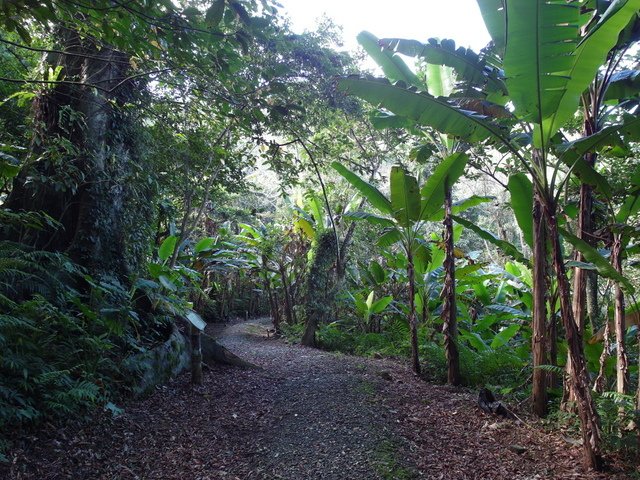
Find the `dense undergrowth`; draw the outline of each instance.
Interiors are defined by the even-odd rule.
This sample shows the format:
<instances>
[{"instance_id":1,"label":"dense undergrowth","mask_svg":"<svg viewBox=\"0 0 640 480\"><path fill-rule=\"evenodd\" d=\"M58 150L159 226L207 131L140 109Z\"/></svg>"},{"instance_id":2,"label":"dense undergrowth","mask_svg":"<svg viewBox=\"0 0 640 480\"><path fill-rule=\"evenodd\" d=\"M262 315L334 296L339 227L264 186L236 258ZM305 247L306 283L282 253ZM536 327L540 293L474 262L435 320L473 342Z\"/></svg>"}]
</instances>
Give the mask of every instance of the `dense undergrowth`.
<instances>
[{"instance_id":1,"label":"dense undergrowth","mask_svg":"<svg viewBox=\"0 0 640 480\"><path fill-rule=\"evenodd\" d=\"M163 340L171 328L171 317L151 314L141 307L150 297L142 289L150 283L138 282L128 289L115 277L94 278L63 254L36 250L18 242L0 241L0 412L0 455L9 446L8 439L46 422L82 417L96 409L104 407L117 413L114 402L131 389L137 375L135 363L128 367L124 367L125 360ZM35 215L22 215L20 220L31 228L43 228L43 217Z\"/></svg>"},{"instance_id":2,"label":"dense undergrowth","mask_svg":"<svg viewBox=\"0 0 640 480\"><path fill-rule=\"evenodd\" d=\"M385 326L383 333L371 333L359 332L353 328L349 328L337 322L322 325L317 332L319 346L324 349L354 355L406 359L410 356L411 348L406 321L396 320ZM508 347L482 352L478 352L463 344L460 348L461 364L463 371L463 385L471 387L485 386L496 389L505 394L515 391L515 386L525 382L527 375L526 370L527 362L512 353L512 349ZM424 362L425 378L441 384L446 381L446 361L444 349L441 344L429 339L429 332L422 326L419 330L420 352ZM301 325L284 326L284 334L292 341L299 341L301 334ZM519 395L527 395L522 390Z\"/></svg>"}]
</instances>

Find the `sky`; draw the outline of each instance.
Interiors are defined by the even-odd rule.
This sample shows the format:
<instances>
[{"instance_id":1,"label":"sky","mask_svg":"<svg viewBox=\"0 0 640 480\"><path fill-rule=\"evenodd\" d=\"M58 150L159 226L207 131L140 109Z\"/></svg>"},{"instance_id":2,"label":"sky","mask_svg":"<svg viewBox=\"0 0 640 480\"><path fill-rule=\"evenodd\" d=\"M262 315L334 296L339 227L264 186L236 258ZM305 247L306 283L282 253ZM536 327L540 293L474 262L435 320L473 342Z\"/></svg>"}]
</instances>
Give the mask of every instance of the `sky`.
<instances>
[{"instance_id":1,"label":"sky","mask_svg":"<svg viewBox=\"0 0 640 480\"><path fill-rule=\"evenodd\" d=\"M395 37L415 39L423 42L432 37L454 39L457 45L470 47L477 52L488 43L489 38L475 0L304 0L277 0L282 6L281 12L287 14L291 19L294 32L301 33L306 29L313 30L317 19L325 13L334 20L336 24L343 26L345 48L354 50L357 46L356 35L363 30L367 30L380 38L387 37Z\"/></svg>"}]
</instances>

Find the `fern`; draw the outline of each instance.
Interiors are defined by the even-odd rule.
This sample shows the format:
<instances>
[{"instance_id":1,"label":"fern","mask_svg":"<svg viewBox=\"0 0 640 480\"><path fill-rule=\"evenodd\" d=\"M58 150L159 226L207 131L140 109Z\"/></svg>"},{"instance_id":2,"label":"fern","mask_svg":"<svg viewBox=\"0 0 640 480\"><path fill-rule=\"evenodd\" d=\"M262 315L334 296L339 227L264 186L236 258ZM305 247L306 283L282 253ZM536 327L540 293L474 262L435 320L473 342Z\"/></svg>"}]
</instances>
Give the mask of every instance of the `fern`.
<instances>
[{"instance_id":1,"label":"fern","mask_svg":"<svg viewBox=\"0 0 640 480\"><path fill-rule=\"evenodd\" d=\"M533 368L535 368L540 369L547 372L555 374L561 377L565 376L566 374L566 370L562 367L553 365L545 364L544 365L540 365Z\"/></svg>"},{"instance_id":2,"label":"fern","mask_svg":"<svg viewBox=\"0 0 640 480\"><path fill-rule=\"evenodd\" d=\"M634 401L634 397L632 395L624 394L618 392L612 391L607 391L602 393L602 397L608 399L612 400L617 403L622 404L628 404L633 405Z\"/></svg>"}]
</instances>

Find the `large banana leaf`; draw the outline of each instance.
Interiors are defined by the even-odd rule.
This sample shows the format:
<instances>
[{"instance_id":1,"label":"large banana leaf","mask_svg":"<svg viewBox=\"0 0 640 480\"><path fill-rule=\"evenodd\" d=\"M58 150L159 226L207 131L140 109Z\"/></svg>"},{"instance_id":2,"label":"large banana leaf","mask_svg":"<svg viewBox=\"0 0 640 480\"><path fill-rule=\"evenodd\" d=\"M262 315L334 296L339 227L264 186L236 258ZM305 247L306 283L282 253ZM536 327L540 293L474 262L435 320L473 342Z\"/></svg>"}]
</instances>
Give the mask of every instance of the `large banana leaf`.
<instances>
[{"instance_id":1,"label":"large banana leaf","mask_svg":"<svg viewBox=\"0 0 640 480\"><path fill-rule=\"evenodd\" d=\"M636 169L629 182L632 186L630 190L616 214L615 219L618 224L626 224L629 218L640 211L640 165Z\"/></svg>"},{"instance_id":2,"label":"large banana leaf","mask_svg":"<svg viewBox=\"0 0 640 480\"><path fill-rule=\"evenodd\" d=\"M497 53L501 58L504 54L506 45L507 33L507 26L505 0L477 0L485 25L491 37Z\"/></svg>"},{"instance_id":3,"label":"large banana leaf","mask_svg":"<svg viewBox=\"0 0 640 480\"><path fill-rule=\"evenodd\" d=\"M581 158L588 152L601 152L613 148L626 152L628 143L640 140L640 117L635 115L626 115L620 123L606 127L594 134L571 142L567 142L558 146L557 149L561 161L568 165L572 165L575 160Z\"/></svg>"},{"instance_id":4,"label":"large banana leaf","mask_svg":"<svg viewBox=\"0 0 640 480\"><path fill-rule=\"evenodd\" d=\"M616 214L616 223L626 223L631 216L636 214L640 209L640 189L637 188L629 194Z\"/></svg>"},{"instance_id":5,"label":"large banana leaf","mask_svg":"<svg viewBox=\"0 0 640 480\"><path fill-rule=\"evenodd\" d=\"M507 38L504 59L504 66L507 87L518 117L541 127L534 130L534 146L545 149L552 135L551 127L558 112L559 104L563 98L570 79L569 75L574 63L574 54L579 34L579 6L577 2L569 3L564 0L506 0L506 28ZM577 106L577 101L570 107L574 113Z\"/></svg>"},{"instance_id":6,"label":"large banana leaf","mask_svg":"<svg viewBox=\"0 0 640 480\"><path fill-rule=\"evenodd\" d=\"M417 180L414 176L410 175L400 166L393 166L390 175L390 190L391 204L394 211L393 215L401 226L405 227L409 227L420 218L420 211L421 207L420 196Z\"/></svg>"},{"instance_id":7,"label":"large banana leaf","mask_svg":"<svg viewBox=\"0 0 640 480\"><path fill-rule=\"evenodd\" d=\"M413 251L414 265L417 275L423 275L427 271L429 264L431 260L431 248L429 244L424 240L418 239L413 246Z\"/></svg>"},{"instance_id":8,"label":"large banana leaf","mask_svg":"<svg viewBox=\"0 0 640 480\"><path fill-rule=\"evenodd\" d=\"M464 170L469 159L468 155L461 153L454 153L440 162L432 174L425 183L421 190L422 202L422 211L420 217L426 220L433 216L441 207L444 201L445 185L452 186L464 172Z\"/></svg>"},{"instance_id":9,"label":"large banana leaf","mask_svg":"<svg viewBox=\"0 0 640 480\"><path fill-rule=\"evenodd\" d=\"M386 112L378 111L370 116L370 121L374 128L379 130L390 129L398 129L403 128L409 130L415 126L415 122L410 120L405 117Z\"/></svg>"},{"instance_id":10,"label":"large banana leaf","mask_svg":"<svg viewBox=\"0 0 640 480\"><path fill-rule=\"evenodd\" d=\"M633 294L635 290L633 286L628 279L621 275L611 264L608 260L601 255L598 251L583 240L563 229L559 230L565 240L572 244L576 249L582 253L586 261L593 264L600 275L613 280L620 284L628 293Z\"/></svg>"},{"instance_id":11,"label":"large banana leaf","mask_svg":"<svg viewBox=\"0 0 640 480\"><path fill-rule=\"evenodd\" d=\"M418 124L429 126L442 133L451 135L472 143L479 142L488 138L498 139L504 143L509 143L498 124L493 123L486 117L461 108L443 98L436 98L426 93L408 89L390 83L385 79L378 79L355 76L350 76L338 79L338 88L347 93L355 95L373 104L381 107L393 113L407 118Z\"/></svg>"},{"instance_id":12,"label":"large banana leaf","mask_svg":"<svg viewBox=\"0 0 640 480\"><path fill-rule=\"evenodd\" d=\"M451 208L453 214L458 214L463 212L470 208L489 202L495 199L495 197L473 195L470 197L458 202L455 202L452 206L452 210ZM442 221L444 218L444 208L440 208L440 209L428 218L428 220L433 222Z\"/></svg>"},{"instance_id":13,"label":"large banana leaf","mask_svg":"<svg viewBox=\"0 0 640 480\"><path fill-rule=\"evenodd\" d=\"M356 174L341 164L335 161L330 165L363 195L371 204L376 209L385 214L393 215L393 209L390 201L375 187L362 179Z\"/></svg>"},{"instance_id":14,"label":"large banana leaf","mask_svg":"<svg viewBox=\"0 0 640 480\"><path fill-rule=\"evenodd\" d=\"M425 69L426 79L426 87L429 94L435 97L449 97L453 93L455 86L455 79L452 68L446 66L434 64L427 64ZM452 151L456 141L448 135L442 133L438 133L439 138L438 142L442 144L447 151Z\"/></svg>"},{"instance_id":15,"label":"large banana leaf","mask_svg":"<svg viewBox=\"0 0 640 480\"><path fill-rule=\"evenodd\" d=\"M510 176L508 183L508 188L511 198L511 206L526 243L533 249L533 220L532 216L533 208L533 184L526 175L522 173L518 173Z\"/></svg>"},{"instance_id":16,"label":"large banana leaf","mask_svg":"<svg viewBox=\"0 0 640 480\"><path fill-rule=\"evenodd\" d=\"M640 9L640 0L614 0L598 22L580 42L572 56L573 60L571 68L566 73L569 77L553 115L545 123L545 129L549 138L559 130L574 114L579 103L580 96L588 87L596 76L599 69L605 62L609 53L618 42L620 32L625 28ZM570 17L562 15L562 21Z\"/></svg>"},{"instance_id":17,"label":"large banana leaf","mask_svg":"<svg viewBox=\"0 0 640 480\"><path fill-rule=\"evenodd\" d=\"M468 220L458 216L452 215L453 220L458 223L469 229L478 235L481 239L485 240L501 249L505 254L517 261L524 264L529 264L529 261L514 245L507 241L499 239L491 233L485 230Z\"/></svg>"},{"instance_id":18,"label":"large banana leaf","mask_svg":"<svg viewBox=\"0 0 640 480\"><path fill-rule=\"evenodd\" d=\"M309 207L313 216L316 226L319 231L323 230L325 226L324 223L325 216L324 213L324 207L317 195L311 193L308 198L309 202Z\"/></svg>"},{"instance_id":19,"label":"large banana leaf","mask_svg":"<svg viewBox=\"0 0 640 480\"><path fill-rule=\"evenodd\" d=\"M604 102L610 102L615 101L616 103L622 100L640 96L640 70L623 70L612 75L608 83L606 91L604 95Z\"/></svg>"},{"instance_id":20,"label":"large banana leaf","mask_svg":"<svg viewBox=\"0 0 640 480\"><path fill-rule=\"evenodd\" d=\"M621 123L607 127L592 135L560 145L557 149L560 160L572 169L572 172L584 182L595 186L602 193L611 198L612 194L608 181L582 159L586 153L595 151L600 152L613 149L614 152L628 153L628 145L640 138L640 116L626 115Z\"/></svg>"},{"instance_id":21,"label":"large banana leaf","mask_svg":"<svg viewBox=\"0 0 640 480\"><path fill-rule=\"evenodd\" d=\"M392 51L398 52L408 56L424 59L429 64L448 66L454 69L458 80L477 86L484 87L487 93L498 92L507 95L506 85L499 75L499 71L490 67L472 50L461 47L456 48L454 40L445 39L440 41L431 37L426 44L413 40L393 38L380 39L379 44Z\"/></svg>"},{"instance_id":22,"label":"large banana leaf","mask_svg":"<svg viewBox=\"0 0 640 480\"><path fill-rule=\"evenodd\" d=\"M343 218L351 219L356 220L365 220L374 225L379 225L385 227L393 227L395 224L392 219L376 215L371 213L360 211L350 212L343 215Z\"/></svg>"},{"instance_id":23,"label":"large banana leaf","mask_svg":"<svg viewBox=\"0 0 640 480\"><path fill-rule=\"evenodd\" d=\"M403 81L408 85L412 85L420 88L422 83L415 73L413 73L401 58L391 51L382 48L377 37L367 31L363 31L357 36L357 40L369 55L382 69L386 77L392 81Z\"/></svg>"},{"instance_id":24,"label":"large banana leaf","mask_svg":"<svg viewBox=\"0 0 640 480\"><path fill-rule=\"evenodd\" d=\"M385 248L389 247L394 244L402 240L403 237L401 231L394 227L386 230L378 239L377 243L380 247Z\"/></svg>"},{"instance_id":25,"label":"large banana leaf","mask_svg":"<svg viewBox=\"0 0 640 480\"><path fill-rule=\"evenodd\" d=\"M302 232L310 239L314 239L316 231L314 227L306 218L298 217L294 222L294 228L298 231Z\"/></svg>"}]
</instances>

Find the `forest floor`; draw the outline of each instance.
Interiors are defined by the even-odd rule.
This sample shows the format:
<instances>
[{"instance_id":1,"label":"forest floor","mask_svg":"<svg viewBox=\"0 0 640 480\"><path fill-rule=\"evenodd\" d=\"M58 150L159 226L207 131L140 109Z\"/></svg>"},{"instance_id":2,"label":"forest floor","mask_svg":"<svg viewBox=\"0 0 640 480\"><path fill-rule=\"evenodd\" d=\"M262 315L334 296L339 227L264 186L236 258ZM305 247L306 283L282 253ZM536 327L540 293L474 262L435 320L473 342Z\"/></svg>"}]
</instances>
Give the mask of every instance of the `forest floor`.
<instances>
[{"instance_id":1,"label":"forest floor","mask_svg":"<svg viewBox=\"0 0 640 480\"><path fill-rule=\"evenodd\" d=\"M233 352L263 368L258 370L216 366L206 372L203 386L192 388L187 373L145 398L122 405L124 412L115 418L105 412L88 424L70 424L61 429L47 428L12 453L10 468L0 466L0 477L14 479L257 479L346 479L564 479L627 478L624 474L594 475L580 469L580 449L557 433L548 433L535 425L503 420L483 413L476 405L476 394L467 390L430 384L416 378L406 365L392 360L353 357L290 345L281 339L267 338L267 320L255 320L212 329L211 333Z\"/></svg>"}]
</instances>

